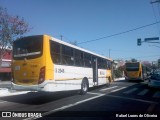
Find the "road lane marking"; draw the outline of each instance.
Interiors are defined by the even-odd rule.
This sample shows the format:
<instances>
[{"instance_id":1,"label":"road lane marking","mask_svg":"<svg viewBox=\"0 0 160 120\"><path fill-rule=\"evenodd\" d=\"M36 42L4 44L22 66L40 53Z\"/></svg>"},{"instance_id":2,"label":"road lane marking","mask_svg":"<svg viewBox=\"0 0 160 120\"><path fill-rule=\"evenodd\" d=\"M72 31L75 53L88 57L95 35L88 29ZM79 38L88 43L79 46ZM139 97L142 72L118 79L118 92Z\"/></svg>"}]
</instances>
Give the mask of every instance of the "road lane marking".
<instances>
[{"instance_id":1,"label":"road lane marking","mask_svg":"<svg viewBox=\"0 0 160 120\"><path fill-rule=\"evenodd\" d=\"M111 95L107 95L105 96L111 97L123 99L135 101L143 102L153 104L157 104L155 105L160 104L158 102L150 101L139 99L126 97L119 96Z\"/></svg>"},{"instance_id":2,"label":"road lane marking","mask_svg":"<svg viewBox=\"0 0 160 120\"><path fill-rule=\"evenodd\" d=\"M141 96L142 96L146 94L149 90L147 89L145 89L139 93L137 94Z\"/></svg>"},{"instance_id":3,"label":"road lane marking","mask_svg":"<svg viewBox=\"0 0 160 120\"><path fill-rule=\"evenodd\" d=\"M8 101L4 101L0 102L0 104L3 103L7 102Z\"/></svg>"},{"instance_id":4,"label":"road lane marking","mask_svg":"<svg viewBox=\"0 0 160 120\"><path fill-rule=\"evenodd\" d=\"M153 97L158 98L160 97L160 91L157 91L153 96Z\"/></svg>"},{"instance_id":5,"label":"road lane marking","mask_svg":"<svg viewBox=\"0 0 160 120\"><path fill-rule=\"evenodd\" d=\"M123 87L121 88L110 91L112 92L116 92L120 90L125 89L127 87Z\"/></svg>"},{"instance_id":6,"label":"road lane marking","mask_svg":"<svg viewBox=\"0 0 160 120\"><path fill-rule=\"evenodd\" d=\"M129 94L137 90L139 88L133 88L127 91L123 92L125 94Z\"/></svg>"},{"instance_id":7,"label":"road lane marking","mask_svg":"<svg viewBox=\"0 0 160 120\"><path fill-rule=\"evenodd\" d=\"M44 117L50 114L52 114L59 111L72 107L78 105L82 103L87 102L94 99L104 96L105 96L105 94L101 94L97 96L96 96L86 99L76 102L75 103L66 105L52 110L44 113L42 113L42 117ZM31 117L31 118L22 119L25 120L30 120L37 119L39 118L35 118Z\"/></svg>"},{"instance_id":8,"label":"road lane marking","mask_svg":"<svg viewBox=\"0 0 160 120\"><path fill-rule=\"evenodd\" d=\"M99 95L106 95L104 94L98 93L88 92L86 93L88 94Z\"/></svg>"},{"instance_id":9,"label":"road lane marking","mask_svg":"<svg viewBox=\"0 0 160 120\"><path fill-rule=\"evenodd\" d=\"M112 89L117 87L119 86L112 86L114 87L104 88L106 89L102 89L99 91L104 91L110 89Z\"/></svg>"}]
</instances>

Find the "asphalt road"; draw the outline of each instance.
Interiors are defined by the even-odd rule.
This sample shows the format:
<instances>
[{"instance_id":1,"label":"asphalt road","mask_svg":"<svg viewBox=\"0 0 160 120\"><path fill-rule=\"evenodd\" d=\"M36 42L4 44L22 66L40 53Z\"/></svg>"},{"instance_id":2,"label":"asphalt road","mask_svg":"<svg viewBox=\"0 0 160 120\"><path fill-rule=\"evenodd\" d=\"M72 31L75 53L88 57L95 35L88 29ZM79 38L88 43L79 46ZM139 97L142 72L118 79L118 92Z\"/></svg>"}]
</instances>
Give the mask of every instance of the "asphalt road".
<instances>
[{"instance_id":1,"label":"asphalt road","mask_svg":"<svg viewBox=\"0 0 160 120\"><path fill-rule=\"evenodd\" d=\"M25 120L33 119L30 113L35 113L34 115L41 118L37 119L69 119L67 120L76 119L86 119L84 120L93 119L99 120L104 119L135 119L143 119L147 120L154 119L160 119L160 90L158 89L149 88L144 82L130 82L123 80L114 82L109 86L102 86L95 88L90 89L86 95L79 95L77 91L70 91L53 93L35 92L29 92L22 94L9 95L11 96L0 97L0 107L1 115L3 114L3 118L0 119L12 118L10 119L27 119ZM7 114L1 112L7 112L11 113L11 117L6 117Z\"/></svg>"}]
</instances>

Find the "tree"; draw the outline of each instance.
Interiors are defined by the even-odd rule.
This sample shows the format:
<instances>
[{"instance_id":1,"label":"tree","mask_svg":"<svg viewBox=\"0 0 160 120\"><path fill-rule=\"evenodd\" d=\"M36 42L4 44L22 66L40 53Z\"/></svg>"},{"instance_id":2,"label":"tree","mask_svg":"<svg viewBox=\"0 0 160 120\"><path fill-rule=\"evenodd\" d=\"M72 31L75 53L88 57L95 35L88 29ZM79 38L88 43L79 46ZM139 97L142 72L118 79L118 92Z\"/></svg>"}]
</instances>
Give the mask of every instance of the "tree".
<instances>
[{"instance_id":1,"label":"tree","mask_svg":"<svg viewBox=\"0 0 160 120\"><path fill-rule=\"evenodd\" d=\"M138 62L138 60L134 58L130 59L132 60L127 60L124 62Z\"/></svg>"},{"instance_id":2,"label":"tree","mask_svg":"<svg viewBox=\"0 0 160 120\"><path fill-rule=\"evenodd\" d=\"M132 57L131 62L137 62L138 60L134 58L133 59Z\"/></svg>"},{"instance_id":3,"label":"tree","mask_svg":"<svg viewBox=\"0 0 160 120\"><path fill-rule=\"evenodd\" d=\"M143 65L149 68L153 67L152 66L152 64L148 61L143 61L142 64Z\"/></svg>"},{"instance_id":4,"label":"tree","mask_svg":"<svg viewBox=\"0 0 160 120\"><path fill-rule=\"evenodd\" d=\"M118 78L123 77L124 66L119 66L118 68L114 70L115 78Z\"/></svg>"},{"instance_id":5,"label":"tree","mask_svg":"<svg viewBox=\"0 0 160 120\"><path fill-rule=\"evenodd\" d=\"M19 17L20 16L15 16L9 15L6 8L4 8L0 7L0 67L2 63L3 54L4 55L6 51L7 50L12 48L12 45L13 41L17 39L18 38L22 37L23 34L30 31L29 25L24 19Z\"/></svg>"}]
</instances>

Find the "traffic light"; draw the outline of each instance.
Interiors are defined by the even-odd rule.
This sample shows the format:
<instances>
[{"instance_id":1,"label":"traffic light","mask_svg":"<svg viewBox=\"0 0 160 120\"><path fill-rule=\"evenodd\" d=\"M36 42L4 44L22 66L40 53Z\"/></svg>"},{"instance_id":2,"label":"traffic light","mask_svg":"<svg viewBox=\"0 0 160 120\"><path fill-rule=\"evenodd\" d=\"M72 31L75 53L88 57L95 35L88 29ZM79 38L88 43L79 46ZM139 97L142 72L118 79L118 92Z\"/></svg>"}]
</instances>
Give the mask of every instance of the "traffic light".
<instances>
[{"instance_id":1,"label":"traffic light","mask_svg":"<svg viewBox=\"0 0 160 120\"><path fill-rule=\"evenodd\" d=\"M137 45L140 46L141 46L141 39L139 39L141 38L137 39Z\"/></svg>"}]
</instances>

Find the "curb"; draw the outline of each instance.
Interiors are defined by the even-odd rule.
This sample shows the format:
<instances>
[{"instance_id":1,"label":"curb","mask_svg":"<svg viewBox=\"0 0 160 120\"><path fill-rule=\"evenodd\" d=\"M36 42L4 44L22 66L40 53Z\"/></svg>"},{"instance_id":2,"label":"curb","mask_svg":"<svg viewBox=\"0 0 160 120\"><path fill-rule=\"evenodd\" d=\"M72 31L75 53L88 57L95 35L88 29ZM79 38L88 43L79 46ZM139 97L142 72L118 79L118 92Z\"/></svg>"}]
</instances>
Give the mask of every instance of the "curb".
<instances>
[{"instance_id":1,"label":"curb","mask_svg":"<svg viewBox=\"0 0 160 120\"><path fill-rule=\"evenodd\" d=\"M26 94L32 91L11 91L7 88L0 88L0 97L12 96L17 95Z\"/></svg>"},{"instance_id":2,"label":"curb","mask_svg":"<svg viewBox=\"0 0 160 120\"><path fill-rule=\"evenodd\" d=\"M8 92L7 94L3 94L1 95L0 93L0 97L5 97L9 96L20 95L29 93L31 91L17 91L19 92L15 92L11 93L13 92Z\"/></svg>"}]
</instances>

